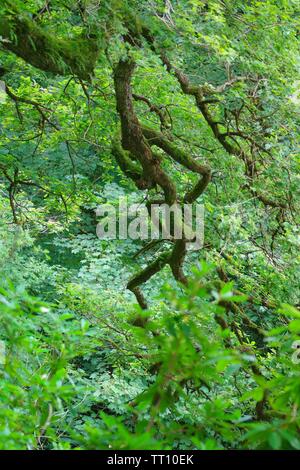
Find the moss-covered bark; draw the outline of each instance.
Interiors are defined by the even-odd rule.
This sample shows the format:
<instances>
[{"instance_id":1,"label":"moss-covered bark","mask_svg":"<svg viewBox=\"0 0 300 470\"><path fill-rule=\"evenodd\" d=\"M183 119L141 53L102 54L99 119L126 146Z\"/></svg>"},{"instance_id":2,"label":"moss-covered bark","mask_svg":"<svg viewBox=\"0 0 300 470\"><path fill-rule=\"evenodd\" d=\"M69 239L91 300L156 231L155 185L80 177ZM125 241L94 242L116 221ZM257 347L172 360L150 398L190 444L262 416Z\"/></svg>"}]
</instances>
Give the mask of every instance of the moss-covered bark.
<instances>
[{"instance_id":1,"label":"moss-covered bark","mask_svg":"<svg viewBox=\"0 0 300 470\"><path fill-rule=\"evenodd\" d=\"M126 175L130 177L138 186L140 179L140 173L136 171L136 165L130 156L139 162L142 172L142 178L145 182L144 187L140 186L140 189L150 188L154 186L160 187L164 194L163 200L159 200L159 204L166 204L171 206L176 202L183 202L193 203L206 188L211 178L211 170L207 165L201 164L168 139L166 135L148 127L141 125L135 113L133 102L134 96L147 104L152 109L159 109L151 104L150 99L132 94L131 79L135 64L129 57L120 61L114 71L114 80L116 96L117 110L120 116L121 124L121 136L122 146L119 141L114 143L113 150L120 167ZM142 309L147 308L147 303L139 287L169 264L175 279L183 285L187 285L187 279L183 271L183 265L187 250L186 247L187 243L185 227L183 223L182 239L172 239L173 247L171 251L164 252L144 269L135 275L129 282L127 286L135 295ZM184 195L177 194L176 186L161 164L162 158L155 153L153 149L154 145L159 148L168 156L187 169L199 175L200 179L191 190ZM149 214L151 206L153 202L148 205Z\"/></svg>"},{"instance_id":2,"label":"moss-covered bark","mask_svg":"<svg viewBox=\"0 0 300 470\"><path fill-rule=\"evenodd\" d=\"M131 83L131 79L135 64L129 59L124 60L120 60L114 72L114 80L116 96L117 110L120 116L121 124L122 144L123 148L131 153L140 163L143 170L143 176L145 183L145 187L151 188L157 185L163 190L166 203L172 205L176 200L176 187L165 171L161 168L159 159L153 153L150 146L145 138L143 134L142 128L136 115L134 110Z\"/></svg>"},{"instance_id":3,"label":"moss-covered bark","mask_svg":"<svg viewBox=\"0 0 300 470\"><path fill-rule=\"evenodd\" d=\"M14 53L23 59L28 63L42 70L56 74L64 75L72 73L83 79L89 79L93 72L98 54L98 45L96 39L86 39L80 37L76 39L64 39L58 38L52 33L46 31L37 25L29 18L24 15L19 14L14 8L10 7L0 18L0 35L3 38L2 47Z\"/></svg>"}]
</instances>

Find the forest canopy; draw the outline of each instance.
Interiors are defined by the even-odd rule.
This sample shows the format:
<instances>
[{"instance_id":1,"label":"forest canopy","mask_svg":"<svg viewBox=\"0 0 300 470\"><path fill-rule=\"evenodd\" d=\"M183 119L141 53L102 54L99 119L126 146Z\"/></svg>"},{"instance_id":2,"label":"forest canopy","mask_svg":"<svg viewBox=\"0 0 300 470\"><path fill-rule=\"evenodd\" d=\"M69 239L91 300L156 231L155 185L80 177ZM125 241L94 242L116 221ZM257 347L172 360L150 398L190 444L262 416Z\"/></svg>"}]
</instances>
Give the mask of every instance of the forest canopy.
<instances>
[{"instance_id":1,"label":"forest canopy","mask_svg":"<svg viewBox=\"0 0 300 470\"><path fill-rule=\"evenodd\" d=\"M85 449L300 449L300 423L299 200L300 6L298 0L150 0L24 0L2 0L0 6L0 325L0 448L54 450ZM123 220L119 201L138 208L144 205L147 219L153 206L178 207L201 207L204 242L192 250L190 232L179 216L172 217L169 237L133 239L129 237L98 238L99 205L116 208L118 228ZM180 226L182 237L175 235Z\"/></svg>"}]
</instances>

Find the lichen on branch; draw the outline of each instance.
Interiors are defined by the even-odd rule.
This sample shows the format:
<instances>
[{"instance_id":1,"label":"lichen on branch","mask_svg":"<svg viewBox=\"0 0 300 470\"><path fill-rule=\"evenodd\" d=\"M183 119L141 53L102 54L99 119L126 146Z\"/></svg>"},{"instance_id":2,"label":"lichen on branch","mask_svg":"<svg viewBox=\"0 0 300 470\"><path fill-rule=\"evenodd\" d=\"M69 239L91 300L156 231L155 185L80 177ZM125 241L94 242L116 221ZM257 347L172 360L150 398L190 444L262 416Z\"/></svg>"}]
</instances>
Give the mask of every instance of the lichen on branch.
<instances>
[{"instance_id":1,"label":"lichen on branch","mask_svg":"<svg viewBox=\"0 0 300 470\"><path fill-rule=\"evenodd\" d=\"M88 80L93 73L99 50L99 45L96 38L87 38L81 37L70 39L59 38L51 32L39 26L27 16L18 12L9 2L9 6L0 17L0 36L3 38L1 44L3 48L17 55L33 66L45 71L60 75L73 74L84 80Z\"/></svg>"}]
</instances>

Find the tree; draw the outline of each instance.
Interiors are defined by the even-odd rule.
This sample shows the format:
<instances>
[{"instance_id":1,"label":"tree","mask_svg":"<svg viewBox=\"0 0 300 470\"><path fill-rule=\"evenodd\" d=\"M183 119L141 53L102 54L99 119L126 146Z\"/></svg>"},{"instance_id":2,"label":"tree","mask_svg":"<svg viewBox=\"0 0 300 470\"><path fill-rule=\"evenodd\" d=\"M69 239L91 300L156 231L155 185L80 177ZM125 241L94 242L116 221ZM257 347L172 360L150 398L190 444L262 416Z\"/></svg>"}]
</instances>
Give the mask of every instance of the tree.
<instances>
[{"instance_id":1,"label":"tree","mask_svg":"<svg viewBox=\"0 0 300 470\"><path fill-rule=\"evenodd\" d=\"M274 250L277 237L284 234L295 221L295 199L296 183L294 176L293 148L285 136L295 130L295 122L291 117L293 105L289 98L297 71L297 5L290 1L237 2L233 5L227 1L151 2L66 2L63 7L57 1L48 1L40 10L30 1L21 4L6 0L2 3L0 30L3 51L12 52L29 64L50 74L66 76L79 81L90 106L92 98L86 88L96 89L102 67L113 72L113 88L121 129L114 128L111 152L123 173L132 180L137 188L147 194L149 209L153 202L172 204L193 203L201 197L209 201L208 188L219 179L227 190L231 164L235 165L237 175L234 179L235 190L228 193L228 199L243 204L249 202L259 221L265 209L268 219L265 227L268 248L257 246L275 260ZM188 283L183 270L187 240L174 240L172 249L165 251L146 268L131 279L128 284L143 309L148 306L139 287L166 265L170 266L174 277L182 284ZM134 71L146 69L151 64L155 74L163 74L168 92L158 103L151 97L132 92ZM38 111L43 126L48 125L59 132L60 126L49 119L47 107L37 101L19 96L6 83L6 92L18 110L23 103ZM168 102L171 88L176 89L176 97L192 106L195 117L172 116ZM17 186L36 183L20 180L17 167L13 177L4 165L2 170L10 185L9 191L14 220L18 221L14 198ZM208 155L195 158L195 150L200 144L192 137L195 128L215 149L199 148ZM172 161L179 170L187 170L192 173L185 186L172 167ZM147 125L142 116L146 109L155 116L154 125ZM223 267L219 272L221 280L228 279ZM177 135L180 128L184 130L183 135ZM233 158L241 162L232 164ZM192 79L195 71L198 79ZM285 57L288 46L289 58ZM213 203L218 204L218 196Z\"/></svg>"}]
</instances>

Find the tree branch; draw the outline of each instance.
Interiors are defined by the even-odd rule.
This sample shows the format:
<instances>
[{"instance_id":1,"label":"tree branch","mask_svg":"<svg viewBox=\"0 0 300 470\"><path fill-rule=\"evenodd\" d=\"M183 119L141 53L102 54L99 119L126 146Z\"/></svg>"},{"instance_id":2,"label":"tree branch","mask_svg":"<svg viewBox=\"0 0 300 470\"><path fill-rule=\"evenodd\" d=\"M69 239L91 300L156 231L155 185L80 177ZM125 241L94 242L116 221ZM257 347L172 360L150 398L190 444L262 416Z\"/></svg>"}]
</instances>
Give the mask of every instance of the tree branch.
<instances>
[{"instance_id":1,"label":"tree branch","mask_svg":"<svg viewBox=\"0 0 300 470\"><path fill-rule=\"evenodd\" d=\"M60 75L64 75L73 74L82 79L89 80L93 72L97 58L99 48L96 40L91 38L87 39L81 37L74 39L65 39L57 38L53 33L47 32L28 17L20 13L10 1L5 0L6 10L0 19L0 35L3 39L1 43L2 47L7 50L14 53L23 59L28 63L44 71Z\"/></svg>"}]
</instances>

